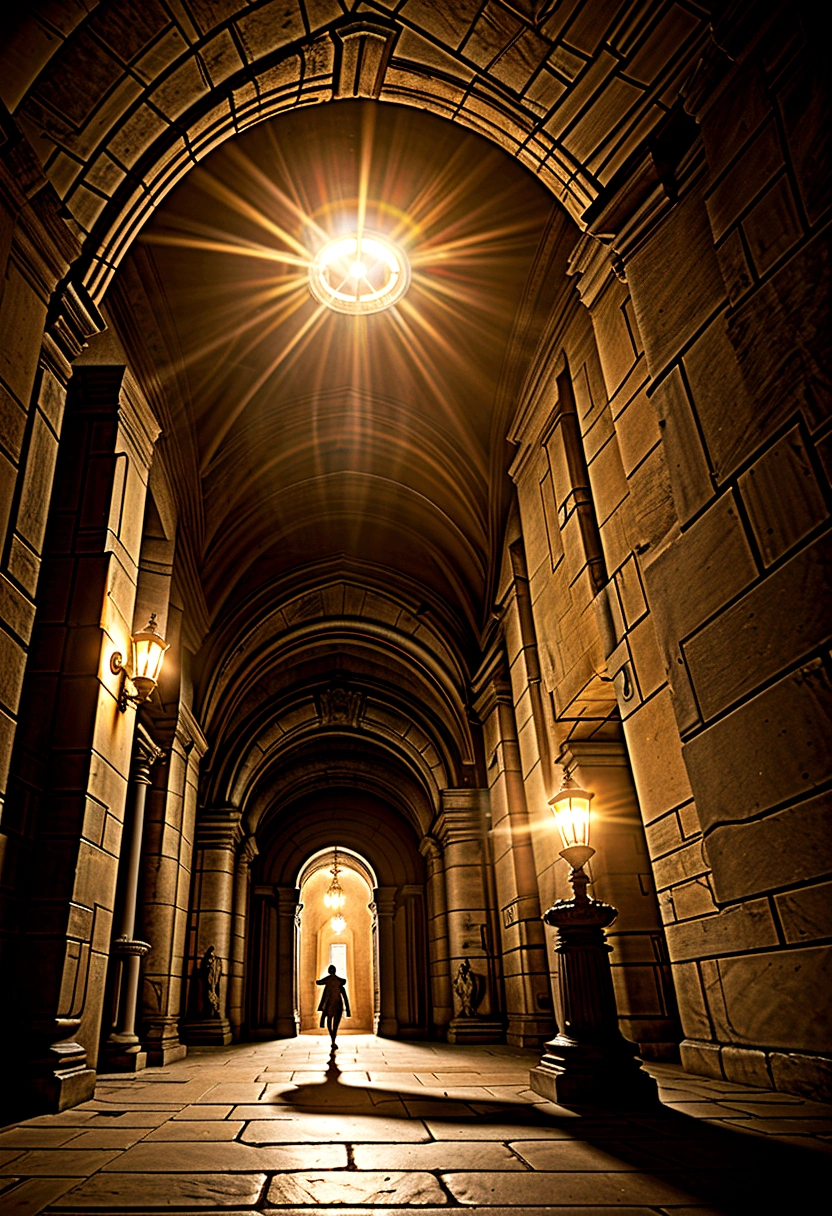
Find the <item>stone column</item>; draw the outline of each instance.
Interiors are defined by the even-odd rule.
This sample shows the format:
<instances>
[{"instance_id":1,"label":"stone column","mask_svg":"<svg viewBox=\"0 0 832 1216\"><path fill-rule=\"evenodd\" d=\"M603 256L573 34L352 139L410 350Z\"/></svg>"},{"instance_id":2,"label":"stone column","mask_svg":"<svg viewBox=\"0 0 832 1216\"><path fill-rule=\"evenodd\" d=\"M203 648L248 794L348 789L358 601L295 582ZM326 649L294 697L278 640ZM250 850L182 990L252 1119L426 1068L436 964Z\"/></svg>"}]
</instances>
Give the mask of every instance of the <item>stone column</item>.
<instances>
[{"instance_id":1,"label":"stone column","mask_svg":"<svg viewBox=\"0 0 832 1216\"><path fill-rule=\"evenodd\" d=\"M301 908L299 888L275 886L274 891L277 909L277 993L274 1029L277 1037L294 1037L298 1032L298 1020L295 1012L298 1002L298 982L296 958L296 948L299 928L298 915Z\"/></svg>"},{"instance_id":2,"label":"stone column","mask_svg":"<svg viewBox=\"0 0 832 1216\"><path fill-rule=\"evenodd\" d=\"M373 894L378 924L378 960L380 1005L375 1034L387 1037L395 1037L398 1032L398 1021L396 1015L396 981L394 919L396 908L396 889L392 887L374 888Z\"/></svg>"},{"instance_id":3,"label":"stone column","mask_svg":"<svg viewBox=\"0 0 832 1216\"><path fill-rule=\"evenodd\" d=\"M142 843L147 793L152 781L151 768L163 755L143 726L137 724L131 779L132 806L122 847L124 881L117 937L113 941L112 950L116 957L114 987L115 1025L107 1041L106 1066L113 1070L138 1071L146 1066L147 1056L135 1031L141 960L151 948L151 943L135 939Z\"/></svg>"},{"instance_id":4,"label":"stone column","mask_svg":"<svg viewBox=\"0 0 832 1216\"><path fill-rule=\"evenodd\" d=\"M184 1057L188 1050L178 1037L182 1008L189 896L190 892L199 767L208 746L197 721L185 704L178 704L164 788L150 789L145 836L141 922L145 937L153 943L153 949L143 962L142 1039L150 1065L163 1065Z\"/></svg>"},{"instance_id":5,"label":"stone column","mask_svg":"<svg viewBox=\"0 0 832 1216\"><path fill-rule=\"evenodd\" d=\"M450 972L455 991L455 1015L449 1025L448 1042L497 1042L503 1038L503 1022L500 1016L488 951L489 910L487 892L485 841L487 829L487 791L479 789L456 789L442 791L442 803L433 834L443 848L450 955ZM463 979L469 965L473 987L469 999L462 997L456 987Z\"/></svg>"},{"instance_id":6,"label":"stone column","mask_svg":"<svg viewBox=\"0 0 832 1216\"><path fill-rule=\"evenodd\" d=\"M20 1042L21 1087L38 1106L59 1110L91 1097L99 1043L124 816L135 725L135 708L118 709L118 677L111 673L110 659L115 650L126 654L132 629L140 541L149 470L158 424L123 366L83 367L73 374L52 497L39 593L42 597L23 694L13 782L3 819L4 832L13 836L18 869L32 878L11 978L6 974L4 989L14 993L15 1034ZM48 496L48 484L40 483L37 493Z\"/></svg>"},{"instance_id":7,"label":"stone column","mask_svg":"<svg viewBox=\"0 0 832 1216\"><path fill-rule=\"evenodd\" d=\"M247 837L238 850L235 869L232 935L228 1000L229 1019L234 1039L239 1039L245 1018L244 1001L247 931L251 873L250 866L259 851L254 837Z\"/></svg>"},{"instance_id":8,"label":"stone column","mask_svg":"<svg viewBox=\"0 0 832 1216\"><path fill-rule=\"evenodd\" d=\"M511 688L501 647L479 681L479 695L474 707L483 726L489 765L493 870L500 916L500 930L508 1023L507 1042L520 1046L540 1046L554 1030L553 1008L535 865Z\"/></svg>"},{"instance_id":9,"label":"stone column","mask_svg":"<svg viewBox=\"0 0 832 1216\"><path fill-rule=\"evenodd\" d=\"M420 851L426 860L428 874L427 889L428 911L428 946L431 983L432 1011L431 1019L433 1031L443 1038L447 1033L447 1029L453 1015L453 1004L449 963L449 949L445 884L442 848L433 836L425 836L420 843Z\"/></svg>"},{"instance_id":10,"label":"stone column","mask_svg":"<svg viewBox=\"0 0 832 1216\"><path fill-rule=\"evenodd\" d=\"M196 921L192 934L189 968L190 986L187 1017L182 1030L187 1043L211 1045L228 1045L233 1039L227 1014L233 911L235 854L237 846L242 838L241 814L235 807L220 807L204 812L197 823L196 848L192 902ZM211 953L220 970L218 981L209 974L209 958Z\"/></svg>"}]
</instances>

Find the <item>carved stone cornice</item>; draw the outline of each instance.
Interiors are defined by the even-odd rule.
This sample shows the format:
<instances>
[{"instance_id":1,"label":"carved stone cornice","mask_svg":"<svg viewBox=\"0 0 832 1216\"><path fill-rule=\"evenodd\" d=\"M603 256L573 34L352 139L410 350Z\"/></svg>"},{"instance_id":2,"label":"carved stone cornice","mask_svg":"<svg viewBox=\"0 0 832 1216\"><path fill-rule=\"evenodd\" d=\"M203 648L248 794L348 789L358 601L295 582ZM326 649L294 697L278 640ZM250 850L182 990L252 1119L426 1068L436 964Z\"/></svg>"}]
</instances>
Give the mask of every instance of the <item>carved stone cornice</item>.
<instances>
[{"instance_id":1,"label":"carved stone cornice","mask_svg":"<svg viewBox=\"0 0 832 1216\"><path fill-rule=\"evenodd\" d=\"M72 362L86 347L93 336L106 328L106 323L100 312L83 287L69 283L53 304L44 334L41 356L42 362L65 386L72 373Z\"/></svg>"},{"instance_id":2,"label":"carved stone cornice","mask_svg":"<svg viewBox=\"0 0 832 1216\"><path fill-rule=\"evenodd\" d=\"M610 247L621 258L626 258L646 239L679 198L682 191L698 174L704 163L704 155L696 123L678 103L626 161L582 217L587 233ZM623 278L623 264L616 264L614 271Z\"/></svg>"}]
</instances>

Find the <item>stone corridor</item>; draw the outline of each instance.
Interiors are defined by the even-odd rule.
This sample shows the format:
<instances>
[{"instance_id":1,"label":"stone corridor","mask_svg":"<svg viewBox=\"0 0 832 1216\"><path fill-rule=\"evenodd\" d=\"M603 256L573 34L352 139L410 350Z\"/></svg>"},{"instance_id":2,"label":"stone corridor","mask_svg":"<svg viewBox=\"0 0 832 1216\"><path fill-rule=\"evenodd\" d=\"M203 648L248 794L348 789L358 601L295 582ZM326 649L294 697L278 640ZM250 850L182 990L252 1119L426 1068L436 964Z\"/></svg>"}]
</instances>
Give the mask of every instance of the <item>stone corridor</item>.
<instances>
[{"instance_id":1,"label":"stone corridor","mask_svg":"<svg viewBox=\"0 0 832 1216\"><path fill-rule=\"evenodd\" d=\"M0 1131L0 1211L4 1216L165 1211L211 1213L295 1212L384 1213L417 1205L424 1216L451 1207L499 1213L643 1216L664 1213L691 1216L782 1211L809 1201L829 1174L832 1107L757 1088L688 1075L674 1065L649 1065L659 1084L662 1107L641 1113L558 1107L528 1089L528 1068L537 1062L537 1053L503 1046L482 1047L400 1042L363 1035L343 1035L334 1062L322 1035L196 1050L179 1063L135 1076L100 1077L94 1099L60 1114L33 1117Z\"/></svg>"}]
</instances>

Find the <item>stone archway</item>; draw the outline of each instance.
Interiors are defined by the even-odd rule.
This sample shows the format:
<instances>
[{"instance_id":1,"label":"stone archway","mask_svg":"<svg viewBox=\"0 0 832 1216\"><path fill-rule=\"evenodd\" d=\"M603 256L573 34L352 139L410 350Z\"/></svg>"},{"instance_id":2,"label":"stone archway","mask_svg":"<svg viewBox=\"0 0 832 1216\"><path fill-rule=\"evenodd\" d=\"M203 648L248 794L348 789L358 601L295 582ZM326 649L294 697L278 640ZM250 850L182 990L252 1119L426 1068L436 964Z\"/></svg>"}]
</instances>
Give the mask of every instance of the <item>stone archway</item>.
<instances>
[{"instance_id":1,"label":"stone archway","mask_svg":"<svg viewBox=\"0 0 832 1216\"><path fill-rule=\"evenodd\" d=\"M258 832L261 852L253 865L248 964L248 1030L254 1038L292 1035L310 1029L308 1001L298 996L303 975L322 962L322 943L327 946L334 935L320 934L326 915L308 916L306 930L311 928L315 943L305 957L297 949L304 936L301 884L328 874L328 867L334 843L355 872L357 899L361 883L373 896L366 927L372 930L374 958L368 960L375 987L370 1028L382 1035L424 1038L437 1015L428 973L428 877L416 834L389 799L359 788L330 787L297 799L265 819Z\"/></svg>"}]
</instances>

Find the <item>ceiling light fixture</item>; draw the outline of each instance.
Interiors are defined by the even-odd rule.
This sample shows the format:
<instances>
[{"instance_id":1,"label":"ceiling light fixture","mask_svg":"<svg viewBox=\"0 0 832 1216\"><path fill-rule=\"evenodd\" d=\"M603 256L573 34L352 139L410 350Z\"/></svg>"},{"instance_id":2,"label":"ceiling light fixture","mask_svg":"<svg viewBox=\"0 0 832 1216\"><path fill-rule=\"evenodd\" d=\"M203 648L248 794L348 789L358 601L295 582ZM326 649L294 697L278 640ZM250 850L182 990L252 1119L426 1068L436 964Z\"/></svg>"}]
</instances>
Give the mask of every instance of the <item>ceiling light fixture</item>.
<instances>
[{"instance_id":1,"label":"ceiling light fixture","mask_svg":"<svg viewBox=\"0 0 832 1216\"><path fill-rule=\"evenodd\" d=\"M410 267L404 252L390 240L376 233L363 232L360 236L339 237L329 242L320 249L310 266L309 279L311 292L316 299L335 311L353 314L364 314L382 311L403 297L410 283Z\"/></svg>"}]
</instances>

